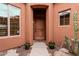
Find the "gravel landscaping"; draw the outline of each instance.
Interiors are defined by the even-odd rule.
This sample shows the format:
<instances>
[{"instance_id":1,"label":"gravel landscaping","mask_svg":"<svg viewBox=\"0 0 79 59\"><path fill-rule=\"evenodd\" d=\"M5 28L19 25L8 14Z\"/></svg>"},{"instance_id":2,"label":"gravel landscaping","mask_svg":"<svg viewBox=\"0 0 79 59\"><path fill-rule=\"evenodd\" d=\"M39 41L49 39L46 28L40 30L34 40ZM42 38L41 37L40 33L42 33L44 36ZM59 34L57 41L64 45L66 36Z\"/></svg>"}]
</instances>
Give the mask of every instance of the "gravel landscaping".
<instances>
[{"instance_id":1,"label":"gravel landscaping","mask_svg":"<svg viewBox=\"0 0 79 59\"><path fill-rule=\"evenodd\" d=\"M34 46L30 46L32 47L28 50L25 50L24 46L22 46L8 50L0 52L0 56L32 56L38 54L39 56L42 55L43 56L44 55L48 56L46 55L51 56L75 56L69 52L70 51L64 48L60 48L56 47L55 49L51 49L46 46L45 42L37 42L32 45Z\"/></svg>"},{"instance_id":2,"label":"gravel landscaping","mask_svg":"<svg viewBox=\"0 0 79 59\"><path fill-rule=\"evenodd\" d=\"M47 46L48 53L49 51L50 56L54 56L54 52L58 50L56 49L49 49Z\"/></svg>"},{"instance_id":3,"label":"gravel landscaping","mask_svg":"<svg viewBox=\"0 0 79 59\"><path fill-rule=\"evenodd\" d=\"M75 56L73 54L69 53L69 51L67 49L63 48L56 49L55 47L55 49L51 49L47 48L48 52L49 52L50 56Z\"/></svg>"},{"instance_id":4,"label":"gravel landscaping","mask_svg":"<svg viewBox=\"0 0 79 59\"><path fill-rule=\"evenodd\" d=\"M30 53L32 48L28 49L30 50L26 50L25 51L24 46L21 46L19 47L7 50L0 52L0 56L29 56Z\"/></svg>"},{"instance_id":5,"label":"gravel landscaping","mask_svg":"<svg viewBox=\"0 0 79 59\"><path fill-rule=\"evenodd\" d=\"M30 50L26 50L25 51L24 46L20 46L22 47L18 47L16 53L18 53L20 57L21 56L29 56L30 53L32 48L28 49Z\"/></svg>"},{"instance_id":6,"label":"gravel landscaping","mask_svg":"<svg viewBox=\"0 0 79 59\"><path fill-rule=\"evenodd\" d=\"M1 51L0 54L0 56L3 56L7 54L7 51Z\"/></svg>"}]
</instances>

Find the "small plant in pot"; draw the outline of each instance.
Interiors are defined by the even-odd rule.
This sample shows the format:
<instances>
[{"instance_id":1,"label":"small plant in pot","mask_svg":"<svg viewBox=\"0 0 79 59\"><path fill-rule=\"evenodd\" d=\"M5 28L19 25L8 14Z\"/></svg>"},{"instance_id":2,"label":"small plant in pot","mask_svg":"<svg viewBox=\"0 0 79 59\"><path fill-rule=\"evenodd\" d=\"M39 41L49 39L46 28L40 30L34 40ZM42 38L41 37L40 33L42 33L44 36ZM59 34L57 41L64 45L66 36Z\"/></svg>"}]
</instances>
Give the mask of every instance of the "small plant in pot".
<instances>
[{"instance_id":1,"label":"small plant in pot","mask_svg":"<svg viewBox=\"0 0 79 59\"><path fill-rule=\"evenodd\" d=\"M55 47L55 42L50 42L49 41L48 46L50 49L54 49Z\"/></svg>"},{"instance_id":2,"label":"small plant in pot","mask_svg":"<svg viewBox=\"0 0 79 59\"><path fill-rule=\"evenodd\" d=\"M25 42L27 43L24 44L24 48L27 50L31 49L30 48L30 43Z\"/></svg>"}]
</instances>

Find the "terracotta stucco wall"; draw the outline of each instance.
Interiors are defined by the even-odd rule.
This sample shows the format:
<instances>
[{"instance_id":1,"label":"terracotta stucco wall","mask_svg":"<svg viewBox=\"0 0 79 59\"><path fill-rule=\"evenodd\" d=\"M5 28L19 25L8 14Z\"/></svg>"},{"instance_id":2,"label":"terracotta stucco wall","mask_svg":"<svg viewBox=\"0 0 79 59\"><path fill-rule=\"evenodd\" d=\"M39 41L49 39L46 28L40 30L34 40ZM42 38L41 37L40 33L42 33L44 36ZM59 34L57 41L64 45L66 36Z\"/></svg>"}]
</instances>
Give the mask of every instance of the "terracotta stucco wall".
<instances>
[{"instance_id":1,"label":"terracotta stucco wall","mask_svg":"<svg viewBox=\"0 0 79 59\"><path fill-rule=\"evenodd\" d=\"M73 15L75 11L78 11L78 15L79 13L79 4L54 4L54 16L53 14L54 20L54 41L55 41L57 45L62 46L62 45L64 42L64 37L65 35L72 39L73 39ZM65 10L69 9L70 9L71 13L70 11L70 25L66 26L60 26L59 23L59 18L60 20L58 12L59 13L61 11ZM79 20L79 14L78 16L78 20ZM79 23L79 22L78 22L78 23Z\"/></svg>"},{"instance_id":2,"label":"terracotta stucco wall","mask_svg":"<svg viewBox=\"0 0 79 59\"><path fill-rule=\"evenodd\" d=\"M21 10L21 36L13 37L9 37L5 38L7 37L3 38L0 38L0 51L8 49L19 46L24 44L25 40L25 5L23 4L11 4L13 5L20 8Z\"/></svg>"},{"instance_id":3,"label":"terracotta stucco wall","mask_svg":"<svg viewBox=\"0 0 79 59\"><path fill-rule=\"evenodd\" d=\"M47 10L46 19L46 32L47 30L46 34L47 32L46 38L47 36L47 42L53 41L54 40L53 35L54 35L53 30L53 23L54 25L53 21L54 23L53 14L53 4L49 4L49 6Z\"/></svg>"},{"instance_id":4,"label":"terracotta stucco wall","mask_svg":"<svg viewBox=\"0 0 79 59\"><path fill-rule=\"evenodd\" d=\"M33 5L44 5L48 6L46 13L46 41L48 42L53 40L53 15L52 17L53 13L53 4L50 4L46 3L48 4L44 4L38 3L40 4L33 4L35 3L31 4L27 3L29 4L26 4L26 20L27 18L26 23L26 38L27 40L26 41L31 43L32 45L33 41L33 9L30 7Z\"/></svg>"},{"instance_id":5,"label":"terracotta stucco wall","mask_svg":"<svg viewBox=\"0 0 79 59\"><path fill-rule=\"evenodd\" d=\"M73 39L73 13L76 11L78 11L78 15L79 13L79 4L47 4L49 3L45 4L36 4L32 3L34 4L29 4L29 3L25 5L26 4L15 4L17 3L13 4L15 3L11 4L18 7L21 9L21 36L14 37L4 38L0 38L0 51L11 48L19 46L24 44L24 42L30 42L32 45L33 41L33 9L30 7L33 5L47 5L48 7L46 13L46 40L47 42L51 41L55 41L57 45L61 46L62 45L64 40L64 36L66 35L72 39ZM70 15L70 25L66 26L63 26L63 27L59 25L59 16L58 12L65 10L67 9L70 9L71 10ZM78 16L78 21L79 19L79 14ZM79 25L79 20L78 23Z\"/></svg>"}]
</instances>

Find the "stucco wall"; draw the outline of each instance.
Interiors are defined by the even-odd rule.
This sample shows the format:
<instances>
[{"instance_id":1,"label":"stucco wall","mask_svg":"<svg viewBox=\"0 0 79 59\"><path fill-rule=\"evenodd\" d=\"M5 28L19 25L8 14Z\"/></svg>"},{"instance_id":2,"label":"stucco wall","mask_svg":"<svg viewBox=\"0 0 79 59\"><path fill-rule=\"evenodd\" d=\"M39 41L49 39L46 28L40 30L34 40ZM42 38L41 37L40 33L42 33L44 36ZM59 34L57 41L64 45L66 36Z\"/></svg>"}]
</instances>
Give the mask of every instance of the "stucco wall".
<instances>
[{"instance_id":1,"label":"stucco wall","mask_svg":"<svg viewBox=\"0 0 79 59\"><path fill-rule=\"evenodd\" d=\"M79 13L79 4L69 4L65 3L67 4L54 4L54 15L52 15L54 18L54 41L55 41L57 45L62 46L62 45L64 42L64 37L65 35L72 39L73 39L74 35L73 37L73 13L76 11L78 11L78 15ZM59 18L60 20L58 12L59 13L61 11L66 10L66 9L70 9L71 13L70 11L70 25L66 26L60 26L59 23ZM78 20L79 20L79 14L78 16ZM79 23L79 22L78 22L78 23Z\"/></svg>"},{"instance_id":2,"label":"stucco wall","mask_svg":"<svg viewBox=\"0 0 79 59\"><path fill-rule=\"evenodd\" d=\"M33 4L35 3L29 4L30 3L26 4L26 20L27 18L26 23L26 38L27 40L26 41L31 43L32 45L33 41L33 9L30 7L33 5L44 5L48 6L46 13L46 41L48 42L52 40L53 40L53 15L52 17L53 13L53 4L50 4L46 3L48 4L44 4L38 3L40 4Z\"/></svg>"},{"instance_id":3,"label":"stucco wall","mask_svg":"<svg viewBox=\"0 0 79 59\"><path fill-rule=\"evenodd\" d=\"M0 38L0 51L4 50L15 47L19 46L24 44L25 40L25 5L23 4L11 4L13 5L20 8L21 10L21 36L14 37L10 37Z\"/></svg>"},{"instance_id":4,"label":"stucco wall","mask_svg":"<svg viewBox=\"0 0 79 59\"><path fill-rule=\"evenodd\" d=\"M16 4L13 3L12 5L16 6L20 8L21 8L21 36L14 37L0 38L0 51L11 48L19 46L24 44L24 42L28 42L32 44L33 44L33 11L31 7L33 5L47 5L48 7L46 11L46 40L47 42L51 41L55 41L58 46L61 46L63 44L64 40L64 36L66 35L72 39L73 39L73 14L75 11L79 11L79 4L55 4L57 3L53 4L47 4L49 3L45 4L40 4L42 3L38 4L33 4L35 3L31 4L29 3L25 5L20 3L21 4L14 3ZM66 26L63 26L63 27L59 25L59 16L58 12L68 9L70 8L71 9L70 18L70 25ZM79 15L78 16L78 25L79 23ZM79 12L77 13L79 14ZM79 34L78 35L79 37Z\"/></svg>"}]
</instances>

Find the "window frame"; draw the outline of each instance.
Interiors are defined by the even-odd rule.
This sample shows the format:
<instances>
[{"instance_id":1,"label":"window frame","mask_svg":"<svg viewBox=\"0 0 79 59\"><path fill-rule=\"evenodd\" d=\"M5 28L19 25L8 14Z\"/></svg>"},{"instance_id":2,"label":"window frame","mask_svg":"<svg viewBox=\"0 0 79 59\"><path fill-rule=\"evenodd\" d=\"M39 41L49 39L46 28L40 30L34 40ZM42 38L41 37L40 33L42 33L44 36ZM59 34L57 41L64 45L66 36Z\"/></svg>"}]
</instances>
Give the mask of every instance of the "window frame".
<instances>
[{"instance_id":1,"label":"window frame","mask_svg":"<svg viewBox=\"0 0 79 59\"><path fill-rule=\"evenodd\" d=\"M21 35L21 14L22 12L20 8L14 5L7 3L1 3L7 5L8 9L7 7L8 16L8 20L7 18L8 24L7 22L8 26L8 30L6 31L8 31L8 35L6 36L0 36L0 39L2 39L14 37L20 37ZM19 20L19 35L10 35L10 20L9 9L9 5L13 6L20 9L20 13Z\"/></svg>"},{"instance_id":2,"label":"window frame","mask_svg":"<svg viewBox=\"0 0 79 59\"><path fill-rule=\"evenodd\" d=\"M5 37L3 36L7 37L8 35L8 17L7 18L7 35L1 36L0 38ZM8 11L8 5L6 8L7 11ZM0 3L6 5L8 4L6 3L7 4L2 3ZM8 13L8 12L7 13L7 17L8 15Z\"/></svg>"},{"instance_id":3,"label":"window frame","mask_svg":"<svg viewBox=\"0 0 79 59\"><path fill-rule=\"evenodd\" d=\"M71 9L68 9L58 12L58 27L69 27L70 26L70 22L71 14ZM66 13L66 12L70 13L69 22L69 24L67 25L60 25L60 14L62 13Z\"/></svg>"}]
</instances>

